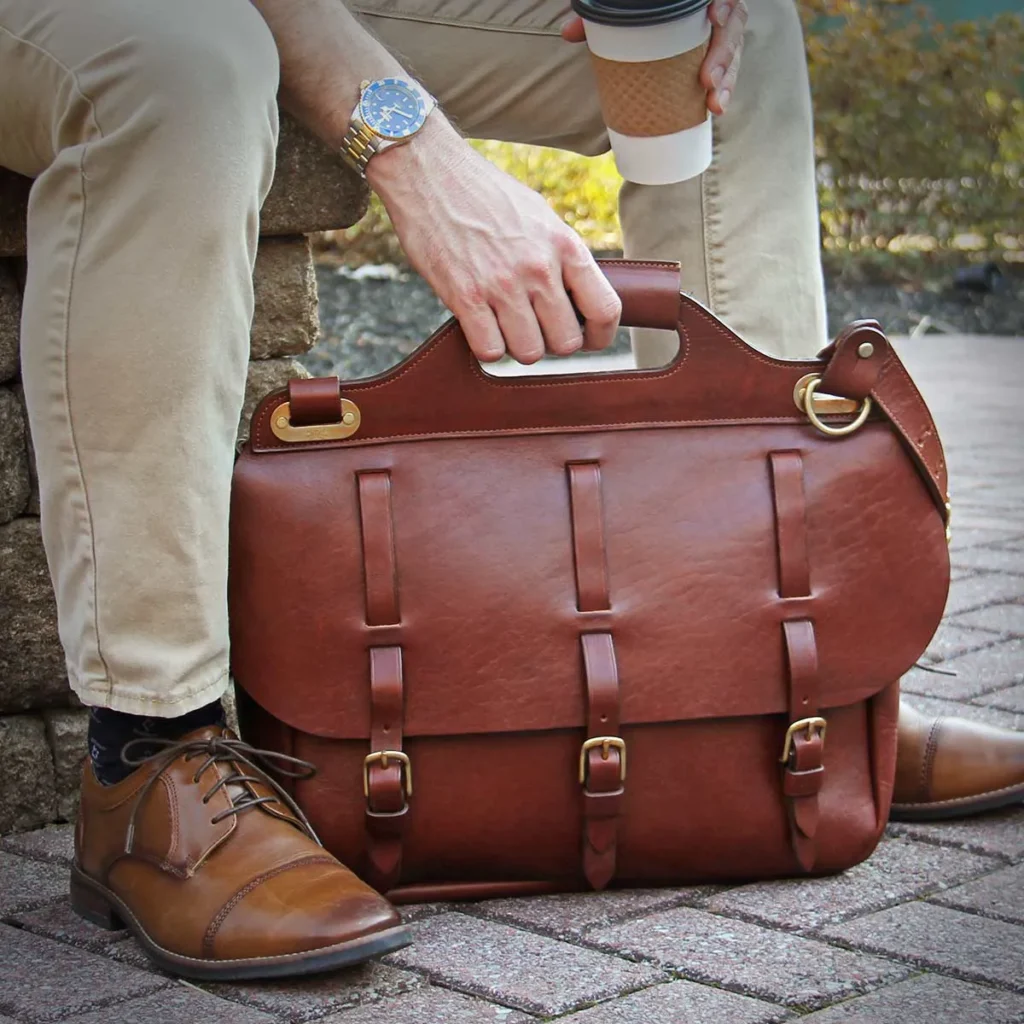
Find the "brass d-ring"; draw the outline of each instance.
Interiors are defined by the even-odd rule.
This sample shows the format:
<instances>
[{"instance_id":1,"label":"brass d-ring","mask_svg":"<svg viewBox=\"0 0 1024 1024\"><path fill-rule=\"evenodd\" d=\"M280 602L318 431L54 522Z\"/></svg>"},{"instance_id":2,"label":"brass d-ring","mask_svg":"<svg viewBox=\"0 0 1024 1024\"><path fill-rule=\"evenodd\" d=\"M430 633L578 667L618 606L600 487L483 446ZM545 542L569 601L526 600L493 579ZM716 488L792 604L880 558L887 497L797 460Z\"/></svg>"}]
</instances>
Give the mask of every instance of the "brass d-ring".
<instances>
[{"instance_id":1,"label":"brass d-ring","mask_svg":"<svg viewBox=\"0 0 1024 1024\"><path fill-rule=\"evenodd\" d=\"M803 408L811 423L823 434L833 437L840 437L849 435L857 431L863 426L871 412L873 404L870 397L865 397L858 413L854 420L849 423L839 427L833 427L822 421L814 408L814 394L821 382L821 375L814 375L807 383L804 389Z\"/></svg>"}]
</instances>

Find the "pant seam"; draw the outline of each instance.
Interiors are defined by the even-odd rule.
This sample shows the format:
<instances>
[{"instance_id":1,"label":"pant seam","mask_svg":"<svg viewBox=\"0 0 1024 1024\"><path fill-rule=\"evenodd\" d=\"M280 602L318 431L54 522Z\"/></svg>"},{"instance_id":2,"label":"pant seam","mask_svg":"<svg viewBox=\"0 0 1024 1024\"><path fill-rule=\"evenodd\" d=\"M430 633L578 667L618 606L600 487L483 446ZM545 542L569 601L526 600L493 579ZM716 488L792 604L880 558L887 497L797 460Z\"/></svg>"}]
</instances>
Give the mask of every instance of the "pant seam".
<instances>
[{"instance_id":1,"label":"pant seam","mask_svg":"<svg viewBox=\"0 0 1024 1024\"><path fill-rule=\"evenodd\" d=\"M368 17L463 29L474 29L482 31L537 36L558 36L559 32L553 29L534 28L519 26L502 26L456 19L404 13L384 12L353 4L350 8L357 14Z\"/></svg>"},{"instance_id":2,"label":"pant seam","mask_svg":"<svg viewBox=\"0 0 1024 1024\"><path fill-rule=\"evenodd\" d=\"M718 179L718 170L720 159L720 140L713 121L713 151L711 164L702 176L700 189L706 286L710 308L715 315L722 319L729 320L724 301L719 289L719 276L717 272L721 262L715 243L720 222Z\"/></svg>"},{"instance_id":3,"label":"pant seam","mask_svg":"<svg viewBox=\"0 0 1024 1024\"><path fill-rule=\"evenodd\" d=\"M63 334L61 348L63 376L62 399L71 444L72 468L78 478L84 504L85 527L89 540L92 582L92 614L96 653L108 680L110 675L109 668L101 648L98 618L98 594L95 537L90 502L78 449L69 396L68 360L70 325L70 314L77 264L81 249L87 205L85 162L89 146L87 141L82 147L78 163L80 210L77 234L67 279L67 293L64 304L62 322ZM43 55L66 75L78 97L86 104L91 122L96 136L103 137L94 102L83 89L73 69L44 47L5 26L0 26L0 30L17 42Z\"/></svg>"},{"instance_id":4,"label":"pant seam","mask_svg":"<svg viewBox=\"0 0 1024 1024\"><path fill-rule=\"evenodd\" d=\"M103 668L104 674L109 680L110 670L101 647L99 621L98 574L95 535L90 500L80 456L70 402L69 355L70 314L78 261L83 237L88 203L86 183L87 177L84 167L88 149L88 143L82 147L78 168L81 205L77 237L68 277L68 290L64 313L63 362L63 401L70 437L73 467L76 472L84 504L85 524L88 538L92 581L92 617L96 655ZM93 123L99 133L98 119L92 116ZM86 98L91 110L93 104Z\"/></svg>"}]
</instances>

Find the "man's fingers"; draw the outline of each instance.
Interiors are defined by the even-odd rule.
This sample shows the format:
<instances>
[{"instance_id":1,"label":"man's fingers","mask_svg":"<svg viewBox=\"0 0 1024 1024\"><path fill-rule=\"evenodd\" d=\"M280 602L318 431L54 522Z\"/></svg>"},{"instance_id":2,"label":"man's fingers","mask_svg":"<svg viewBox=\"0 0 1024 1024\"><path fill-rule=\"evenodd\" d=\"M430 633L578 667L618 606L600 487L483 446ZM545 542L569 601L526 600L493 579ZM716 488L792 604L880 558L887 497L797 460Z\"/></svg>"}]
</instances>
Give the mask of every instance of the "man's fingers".
<instances>
[{"instance_id":1,"label":"man's fingers","mask_svg":"<svg viewBox=\"0 0 1024 1024\"><path fill-rule=\"evenodd\" d=\"M583 344L583 331L562 281L560 279L555 286L538 291L533 297L533 306L544 338L547 351L557 356L567 356L579 350Z\"/></svg>"},{"instance_id":2,"label":"man's fingers","mask_svg":"<svg viewBox=\"0 0 1024 1024\"><path fill-rule=\"evenodd\" d=\"M506 350L501 331L493 310L488 306L478 305L457 313L460 325L475 356L482 362L496 362L504 356Z\"/></svg>"},{"instance_id":3,"label":"man's fingers","mask_svg":"<svg viewBox=\"0 0 1024 1024\"><path fill-rule=\"evenodd\" d=\"M612 343L618 326L622 308L620 299L591 256L586 251L586 258L567 261L563 270L565 286L571 294L576 307L584 318L584 349L589 350L603 350Z\"/></svg>"},{"instance_id":4,"label":"man's fingers","mask_svg":"<svg viewBox=\"0 0 1024 1024\"><path fill-rule=\"evenodd\" d=\"M577 16L569 19L562 25L561 32L562 37L565 41L573 43L580 43L585 41L585 32L582 19Z\"/></svg>"},{"instance_id":5,"label":"man's fingers","mask_svg":"<svg viewBox=\"0 0 1024 1024\"><path fill-rule=\"evenodd\" d=\"M710 9L713 25L711 42L701 68L701 80L708 91L708 105L713 114L723 114L728 101L727 92L731 93L737 75L747 18L746 0L720 0ZM731 82L725 81L731 75Z\"/></svg>"},{"instance_id":6,"label":"man's fingers","mask_svg":"<svg viewBox=\"0 0 1024 1024\"><path fill-rule=\"evenodd\" d=\"M495 311L506 349L511 357L522 364L531 364L540 360L544 355L545 345L541 329L528 294L523 290L507 296L496 306Z\"/></svg>"}]
</instances>

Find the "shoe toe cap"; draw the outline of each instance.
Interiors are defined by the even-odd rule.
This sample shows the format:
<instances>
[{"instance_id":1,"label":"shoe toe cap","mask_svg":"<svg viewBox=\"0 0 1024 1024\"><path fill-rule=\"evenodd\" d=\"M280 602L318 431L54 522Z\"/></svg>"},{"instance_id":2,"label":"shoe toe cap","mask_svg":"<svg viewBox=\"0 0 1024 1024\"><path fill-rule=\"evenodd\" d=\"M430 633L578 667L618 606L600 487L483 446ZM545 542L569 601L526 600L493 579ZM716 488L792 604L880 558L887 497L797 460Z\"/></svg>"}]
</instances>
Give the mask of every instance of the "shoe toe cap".
<instances>
[{"instance_id":1,"label":"shoe toe cap","mask_svg":"<svg viewBox=\"0 0 1024 1024\"><path fill-rule=\"evenodd\" d=\"M228 902L211 925L206 944L208 953L215 959L247 959L289 955L318 950L370 937L401 925L401 918L392 905L340 865L325 858L321 861L308 862L290 866L248 884Z\"/></svg>"}]
</instances>

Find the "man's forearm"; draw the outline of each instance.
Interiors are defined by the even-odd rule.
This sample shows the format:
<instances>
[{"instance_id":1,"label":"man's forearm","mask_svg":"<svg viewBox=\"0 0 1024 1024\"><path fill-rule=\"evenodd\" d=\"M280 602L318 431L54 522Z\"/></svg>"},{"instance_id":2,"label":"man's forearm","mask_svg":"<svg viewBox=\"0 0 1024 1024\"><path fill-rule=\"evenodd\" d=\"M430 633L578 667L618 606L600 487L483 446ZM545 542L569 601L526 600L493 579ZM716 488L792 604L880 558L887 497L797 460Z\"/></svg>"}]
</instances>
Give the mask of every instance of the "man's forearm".
<instances>
[{"instance_id":1,"label":"man's forearm","mask_svg":"<svg viewBox=\"0 0 1024 1024\"><path fill-rule=\"evenodd\" d=\"M281 62L281 104L314 132L333 146L340 146L359 96L359 81L404 73L400 64L357 20L340 0L251 0L263 16L276 40Z\"/></svg>"}]
</instances>

